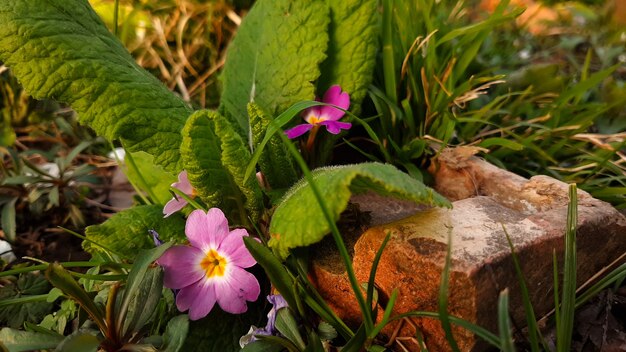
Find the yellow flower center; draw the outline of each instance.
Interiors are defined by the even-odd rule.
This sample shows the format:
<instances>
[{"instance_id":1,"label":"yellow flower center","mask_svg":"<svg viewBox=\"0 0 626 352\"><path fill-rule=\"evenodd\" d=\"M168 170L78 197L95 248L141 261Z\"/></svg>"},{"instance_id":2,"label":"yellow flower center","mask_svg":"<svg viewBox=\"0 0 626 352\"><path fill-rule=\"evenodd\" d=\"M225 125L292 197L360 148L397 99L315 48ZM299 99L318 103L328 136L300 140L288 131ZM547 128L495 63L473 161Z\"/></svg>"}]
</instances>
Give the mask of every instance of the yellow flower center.
<instances>
[{"instance_id":1,"label":"yellow flower center","mask_svg":"<svg viewBox=\"0 0 626 352\"><path fill-rule=\"evenodd\" d=\"M205 271L205 274L207 278L215 277L216 276L220 277L224 275L226 268L227 264L227 260L216 251L211 249L202 260L200 263L201 268Z\"/></svg>"},{"instance_id":2,"label":"yellow flower center","mask_svg":"<svg viewBox=\"0 0 626 352\"><path fill-rule=\"evenodd\" d=\"M311 124L315 125L320 123L326 120L324 119L314 115L312 115L308 117L308 123Z\"/></svg>"}]
</instances>

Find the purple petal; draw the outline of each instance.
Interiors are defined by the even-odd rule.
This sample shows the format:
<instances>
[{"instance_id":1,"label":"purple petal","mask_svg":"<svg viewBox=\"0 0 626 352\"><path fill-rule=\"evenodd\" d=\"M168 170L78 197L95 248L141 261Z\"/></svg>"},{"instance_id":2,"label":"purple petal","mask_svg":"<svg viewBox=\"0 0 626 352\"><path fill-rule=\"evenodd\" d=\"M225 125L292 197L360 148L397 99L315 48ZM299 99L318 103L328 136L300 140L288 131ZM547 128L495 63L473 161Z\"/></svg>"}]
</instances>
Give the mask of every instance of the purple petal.
<instances>
[{"instance_id":1,"label":"purple petal","mask_svg":"<svg viewBox=\"0 0 626 352\"><path fill-rule=\"evenodd\" d=\"M289 306L284 299L282 295L278 294L279 295L271 295L267 296L267 300L273 305L272 309L269 312L267 316L268 317L268 321L265 329L270 335L275 333L275 323L276 317L278 310Z\"/></svg>"},{"instance_id":2,"label":"purple petal","mask_svg":"<svg viewBox=\"0 0 626 352\"><path fill-rule=\"evenodd\" d=\"M167 203L166 204L163 209L164 218L168 217L174 213L181 210L182 209L186 206L188 202L184 199L182 197L178 197L178 199L174 198L173 198Z\"/></svg>"},{"instance_id":3,"label":"purple petal","mask_svg":"<svg viewBox=\"0 0 626 352\"><path fill-rule=\"evenodd\" d=\"M248 272L238 267L233 265L227 275L221 280L215 280L215 290L218 304L224 311L235 314L244 313L247 309L246 301L253 301L257 300L260 293L260 286L255 276Z\"/></svg>"},{"instance_id":4,"label":"purple petal","mask_svg":"<svg viewBox=\"0 0 626 352\"><path fill-rule=\"evenodd\" d=\"M231 263L236 266L244 268L250 267L256 264L256 260L252 256L245 246L242 238L249 235L245 229L235 229L223 240L219 247L218 251L227 255Z\"/></svg>"},{"instance_id":5,"label":"purple petal","mask_svg":"<svg viewBox=\"0 0 626 352\"><path fill-rule=\"evenodd\" d=\"M302 135L311 129L314 125L308 124L300 124L290 129L285 131L285 135L286 134L288 138L293 139L298 137Z\"/></svg>"},{"instance_id":6,"label":"purple petal","mask_svg":"<svg viewBox=\"0 0 626 352\"><path fill-rule=\"evenodd\" d=\"M332 85L326 92L323 99L324 103L335 105L345 110L348 110L350 103L350 98L347 92L342 92L339 85ZM327 120L337 121L343 117L345 113L343 111L331 106L322 106L320 115Z\"/></svg>"},{"instance_id":7,"label":"purple petal","mask_svg":"<svg viewBox=\"0 0 626 352\"><path fill-rule=\"evenodd\" d=\"M179 289L190 285L200 280L205 274L198 264L204 256L204 253L195 247L187 246L175 246L168 249L156 262L164 268L164 286L173 289Z\"/></svg>"},{"instance_id":8,"label":"purple petal","mask_svg":"<svg viewBox=\"0 0 626 352\"><path fill-rule=\"evenodd\" d=\"M216 249L229 232L227 218L226 220L224 213L219 208L210 208L206 214L201 210L194 210L189 216L186 223L185 233L192 245L206 252L209 248Z\"/></svg>"},{"instance_id":9,"label":"purple petal","mask_svg":"<svg viewBox=\"0 0 626 352\"><path fill-rule=\"evenodd\" d=\"M341 129L350 129L352 125L351 123L335 121L333 121L327 120L329 121L324 121L319 124L326 126L327 131L332 134L337 134L339 133Z\"/></svg>"},{"instance_id":10,"label":"purple petal","mask_svg":"<svg viewBox=\"0 0 626 352\"><path fill-rule=\"evenodd\" d=\"M189 320L197 320L203 318L211 311L215 304L216 300L215 286L211 283L203 280L195 284L186 287L180 290L176 297L176 304L179 311L183 312L189 309Z\"/></svg>"},{"instance_id":11,"label":"purple petal","mask_svg":"<svg viewBox=\"0 0 626 352\"><path fill-rule=\"evenodd\" d=\"M186 170L184 170L178 174L178 182L173 183L171 186L180 190L184 193L190 196L193 194L193 188L191 184L188 179L188 175Z\"/></svg>"}]
</instances>

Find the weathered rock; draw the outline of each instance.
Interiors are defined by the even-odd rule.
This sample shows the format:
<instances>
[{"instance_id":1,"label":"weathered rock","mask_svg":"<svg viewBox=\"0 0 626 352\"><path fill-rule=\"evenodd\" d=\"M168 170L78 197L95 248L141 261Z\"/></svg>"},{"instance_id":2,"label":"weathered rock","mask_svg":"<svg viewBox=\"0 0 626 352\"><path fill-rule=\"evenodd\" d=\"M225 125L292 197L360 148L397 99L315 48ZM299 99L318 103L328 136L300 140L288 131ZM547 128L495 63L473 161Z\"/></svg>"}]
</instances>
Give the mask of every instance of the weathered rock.
<instances>
[{"instance_id":1,"label":"weathered rock","mask_svg":"<svg viewBox=\"0 0 626 352\"><path fill-rule=\"evenodd\" d=\"M353 265L359 281L367 282L373 259L387 232L392 234L379 264L375 284L380 296L380 302L383 306L395 288L399 293L394 313L414 311L438 311L437 298L449 238L452 242L452 263L449 294L449 313L478 324L492 331L497 332L497 300L501 289L510 288L511 317L517 327L526 326L518 282L504 228L509 235L519 257L536 314L540 317L553 308L553 251L562 262L568 203L568 185L546 176L537 176L528 180L496 167L476 157L467 157L451 150L443 152L434 173L437 191L453 200L453 209L419 209L412 205L370 195L355 198L362 210L372 211L372 220L377 226L346 242L353 243ZM578 271L577 282L581 284L626 251L626 218L607 203L595 199L585 192L579 190L577 235ZM341 264L332 251L317 249L311 275L320 292L341 317L355 326L360 322L360 313ZM383 332L389 338L394 350L402 350L400 345L417 352L416 327L430 351L448 351L449 347L438 321L430 318L412 318L388 326ZM455 327L454 332L458 344L463 351L480 350L485 346L467 331Z\"/></svg>"}]
</instances>

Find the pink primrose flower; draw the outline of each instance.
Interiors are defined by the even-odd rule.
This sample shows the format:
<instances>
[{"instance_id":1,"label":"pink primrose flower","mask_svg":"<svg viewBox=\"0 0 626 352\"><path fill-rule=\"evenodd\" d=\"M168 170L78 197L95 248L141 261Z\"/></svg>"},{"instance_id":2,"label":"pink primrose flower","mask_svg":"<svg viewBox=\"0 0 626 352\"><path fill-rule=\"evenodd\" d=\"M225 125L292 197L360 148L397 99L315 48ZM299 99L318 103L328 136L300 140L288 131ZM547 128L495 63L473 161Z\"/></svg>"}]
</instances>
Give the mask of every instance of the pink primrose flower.
<instances>
[{"instance_id":1,"label":"pink primrose flower","mask_svg":"<svg viewBox=\"0 0 626 352\"><path fill-rule=\"evenodd\" d=\"M348 129L352 127L351 123L337 121L344 116L345 112L332 106L314 106L304 110L303 118L308 123L298 125L284 132L288 138L293 139L302 135L316 126L326 126L327 131L332 134L338 134L341 129ZM322 102L334 105L346 110L350 107L350 98L347 92L342 92L339 85L333 85L328 89L324 95Z\"/></svg>"},{"instance_id":2,"label":"pink primrose flower","mask_svg":"<svg viewBox=\"0 0 626 352\"><path fill-rule=\"evenodd\" d=\"M188 216L185 231L191 246L175 246L168 249L156 262L164 268L164 285L169 288L179 290L176 299L177 308L182 312L188 310L190 320L198 320L209 314L216 302L224 311L235 314L244 313L247 309L247 301L256 301L260 293L259 283L255 276L243 269L251 267L257 263L244 245L243 237L249 235L245 229L237 229L229 231L227 220L220 209L212 208L207 211L195 210Z\"/></svg>"},{"instance_id":3,"label":"pink primrose flower","mask_svg":"<svg viewBox=\"0 0 626 352\"><path fill-rule=\"evenodd\" d=\"M170 186L178 189L192 198L195 195L194 190L188 179L188 175L185 169L178 174L178 182L174 183ZM175 196L164 206L163 213L165 218L180 210L184 208L188 203L184 198Z\"/></svg>"}]
</instances>

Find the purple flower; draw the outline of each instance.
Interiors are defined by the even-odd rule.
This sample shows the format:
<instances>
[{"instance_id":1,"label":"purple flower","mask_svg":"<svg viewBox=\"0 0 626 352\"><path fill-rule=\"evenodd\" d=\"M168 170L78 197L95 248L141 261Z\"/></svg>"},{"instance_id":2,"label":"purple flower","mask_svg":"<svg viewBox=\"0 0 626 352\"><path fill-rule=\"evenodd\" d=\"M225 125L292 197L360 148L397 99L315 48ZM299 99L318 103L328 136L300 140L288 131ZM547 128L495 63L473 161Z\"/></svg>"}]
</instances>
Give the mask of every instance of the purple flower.
<instances>
[{"instance_id":1,"label":"purple flower","mask_svg":"<svg viewBox=\"0 0 626 352\"><path fill-rule=\"evenodd\" d=\"M274 335L277 333L275 325L277 314L280 309L288 307L288 304L285 300L282 295L278 294L276 295L271 295L267 296L267 299L273 306L267 315L268 319L266 327L262 328L257 328L256 326L252 326L247 334L241 337L240 341L240 345L242 348L249 343L256 341L255 335L265 335L267 336Z\"/></svg>"},{"instance_id":2,"label":"purple flower","mask_svg":"<svg viewBox=\"0 0 626 352\"><path fill-rule=\"evenodd\" d=\"M308 123L298 125L284 132L288 138L293 139L302 135L316 126L326 126L327 131L332 134L338 134L341 129L348 129L352 127L351 123L341 122L337 121L344 116L345 112L332 106L314 106L304 111L304 120ZM350 105L350 98L347 92L342 92L339 85L333 85L328 89L324 95L322 102L340 107L346 111Z\"/></svg>"},{"instance_id":3,"label":"purple flower","mask_svg":"<svg viewBox=\"0 0 626 352\"><path fill-rule=\"evenodd\" d=\"M187 195L191 197L195 196L194 190L188 179L188 175L185 169L178 174L178 182L174 183L170 186L178 189ZM188 203L184 198L175 196L164 206L163 213L165 218L180 210L184 208Z\"/></svg>"},{"instance_id":4,"label":"purple flower","mask_svg":"<svg viewBox=\"0 0 626 352\"><path fill-rule=\"evenodd\" d=\"M243 269L253 266L256 262L244 245L243 237L249 235L245 229L237 229L229 231L227 220L220 209L212 208L206 213L201 210L195 210L188 216L185 231L191 245L170 247L156 262L164 268L164 285L169 288L180 290L176 297L176 305L181 312L189 310L189 319L196 320L205 317L212 309L216 302L224 311L235 314L244 313L247 309L246 301L255 301L260 293L260 287L256 277Z\"/></svg>"}]
</instances>

